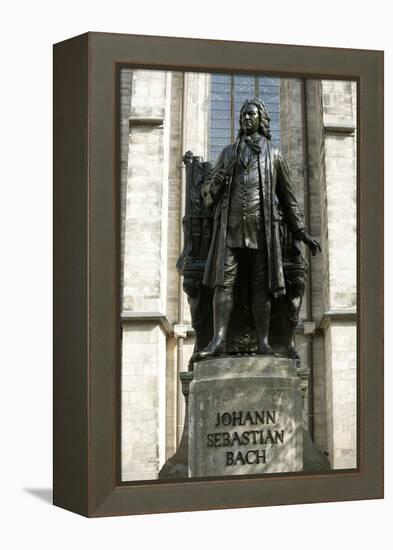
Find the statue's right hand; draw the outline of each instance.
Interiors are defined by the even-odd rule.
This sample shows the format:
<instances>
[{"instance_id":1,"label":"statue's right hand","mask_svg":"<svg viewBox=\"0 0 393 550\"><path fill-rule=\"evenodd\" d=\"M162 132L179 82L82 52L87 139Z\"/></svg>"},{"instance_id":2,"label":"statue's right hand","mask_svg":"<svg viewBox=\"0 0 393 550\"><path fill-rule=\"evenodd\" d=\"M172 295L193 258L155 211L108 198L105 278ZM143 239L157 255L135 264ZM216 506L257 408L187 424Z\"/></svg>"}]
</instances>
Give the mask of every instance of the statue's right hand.
<instances>
[{"instance_id":1,"label":"statue's right hand","mask_svg":"<svg viewBox=\"0 0 393 550\"><path fill-rule=\"evenodd\" d=\"M223 169L219 169L214 173L208 181L207 188L209 198L206 196L204 196L205 205L210 206L215 203L216 203L219 197L224 189L224 183L226 180L227 173Z\"/></svg>"},{"instance_id":2,"label":"statue's right hand","mask_svg":"<svg viewBox=\"0 0 393 550\"><path fill-rule=\"evenodd\" d=\"M226 177L226 173L225 170L221 169L215 173L213 180L214 179L214 184L220 185L223 183Z\"/></svg>"}]
</instances>

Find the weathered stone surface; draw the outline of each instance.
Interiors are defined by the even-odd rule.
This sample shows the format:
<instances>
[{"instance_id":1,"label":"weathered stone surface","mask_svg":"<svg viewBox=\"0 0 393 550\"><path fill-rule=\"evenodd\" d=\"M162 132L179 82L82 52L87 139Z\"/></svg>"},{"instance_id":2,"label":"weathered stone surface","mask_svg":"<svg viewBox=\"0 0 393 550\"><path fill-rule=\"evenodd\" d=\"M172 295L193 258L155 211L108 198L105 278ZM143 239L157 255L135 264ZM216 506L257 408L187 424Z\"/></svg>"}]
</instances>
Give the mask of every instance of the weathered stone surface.
<instances>
[{"instance_id":1,"label":"weathered stone surface","mask_svg":"<svg viewBox=\"0 0 393 550\"><path fill-rule=\"evenodd\" d=\"M357 136L355 130L354 134L329 133L325 135L324 146L326 162L322 193L321 221L322 227L322 247L325 252L323 265L324 273L322 283L325 312L338 311L343 315L356 310L357 300L357 272L356 268L357 254L356 236L357 224L356 197L356 150ZM356 340L357 336L356 321L350 319L339 321L332 316L324 325L324 332L326 407L326 444L333 469L356 468L357 460L356 378L357 374L356 351ZM323 101L323 122L325 126L345 124L356 126L356 81L322 81Z\"/></svg>"},{"instance_id":2,"label":"weathered stone surface","mask_svg":"<svg viewBox=\"0 0 393 550\"><path fill-rule=\"evenodd\" d=\"M302 449L302 439L301 398L300 381L296 374L295 361L287 358L267 356L244 356L240 357L219 357L197 363L194 367L194 381L190 384L189 471L191 477L226 475L236 475L299 471L303 468Z\"/></svg>"},{"instance_id":3,"label":"weathered stone surface","mask_svg":"<svg viewBox=\"0 0 393 550\"><path fill-rule=\"evenodd\" d=\"M184 428L179 446L177 450L172 457L169 458L161 469L158 475L159 479L176 478L188 478L188 439L189 437L188 424L187 420L184 424ZM189 389L190 383L193 378L193 371L179 373L182 386L182 392L185 400L186 412L185 418L188 418Z\"/></svg>"},{"instance_id":4,"label":"weathered stone surface","mask_svg":"<svg viewBox=\"0 0 393 550\"><path fill-rule=\"evenodd\" d=\"M209 89L210 75L206 74L123 69L121 75L121 259L122 313L142 314L152 312L164 313L172 325L179 321L178 273L175 267L180 245L179 225L181 221L181 158L187 147L202 155L207 156ZM186 367L193 348L193 335L188 335L183 346L183 364L177 365L177 341L172 337L166 337L156 323L140 323L136 321L123 327L122 354L122 480L155 479L165 460L175 452L177 440L176 432L181 431L184 412L181 401L177 396L177 373ZM162 119L162 124L130 125L129 117L140 119ZM183 323L190 324L189 303L184 299ZM183 87L185 83L186 109L182 109ZM181 135L183 124L185 129L184 144Z\"/></svg>"}]
</instances>

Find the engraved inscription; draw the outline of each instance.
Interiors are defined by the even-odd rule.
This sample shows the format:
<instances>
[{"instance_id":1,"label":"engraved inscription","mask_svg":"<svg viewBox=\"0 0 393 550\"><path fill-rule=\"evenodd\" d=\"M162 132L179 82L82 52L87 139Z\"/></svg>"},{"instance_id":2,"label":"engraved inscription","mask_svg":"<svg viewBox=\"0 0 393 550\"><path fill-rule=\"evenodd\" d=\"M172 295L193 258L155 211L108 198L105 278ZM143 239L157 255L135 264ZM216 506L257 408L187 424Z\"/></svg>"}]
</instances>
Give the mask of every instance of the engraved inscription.
<instances>
[{"instance_id":1,"label":"engraved inscription","mask_svg":"<svg viewBox=\"0 0 393 550\"><path fill-rule=\"evenodd\" d=\"M207 433L206 443L208 448L233 447L237 447L237 449L225 452L223 460L226 467L230 467L242 465L265 464L267 460L266 447L262 448L258 448L259 446L280 445L284 444L285 434L284 429L275 429L274 426L278 421L278 416L276 410L258 410L256 411L226 411L217 413L214 426L218 431ZM254 449L239 449L239 447L252 445L258 447ZM258 429L248 429L242 430L237 427L250 427L256 426ZM235 430L229 430L234 427L238 428ZM228 428L228 430L222 430L223 427ZM264 426L272 426L268 428Z\"/></svg>"}]
</instances>

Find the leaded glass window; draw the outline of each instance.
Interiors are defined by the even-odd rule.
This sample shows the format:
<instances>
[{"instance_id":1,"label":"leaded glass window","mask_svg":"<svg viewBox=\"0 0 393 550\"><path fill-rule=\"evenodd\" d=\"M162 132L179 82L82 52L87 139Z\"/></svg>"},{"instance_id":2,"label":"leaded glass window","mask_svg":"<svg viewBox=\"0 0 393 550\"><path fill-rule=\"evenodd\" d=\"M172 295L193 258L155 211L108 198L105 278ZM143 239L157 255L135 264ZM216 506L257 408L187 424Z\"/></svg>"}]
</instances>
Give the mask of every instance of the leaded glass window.
<instances>
[{"instance_id":1,"label":"leaded glass window","mask_svg":"<svg viewBox=\"0 0 393 550\"><path fill-rule=\"evenodd\" d=\"M242 103L248 98L259 97L264 101L269 111L271 119L272 143L275 147L280 147L280 79L266 76L253 76L213 74L211 80L210 127L210 160L215 161L222 148L234 141L239 129L239 114Z\"/></svg>"}]
</instances>

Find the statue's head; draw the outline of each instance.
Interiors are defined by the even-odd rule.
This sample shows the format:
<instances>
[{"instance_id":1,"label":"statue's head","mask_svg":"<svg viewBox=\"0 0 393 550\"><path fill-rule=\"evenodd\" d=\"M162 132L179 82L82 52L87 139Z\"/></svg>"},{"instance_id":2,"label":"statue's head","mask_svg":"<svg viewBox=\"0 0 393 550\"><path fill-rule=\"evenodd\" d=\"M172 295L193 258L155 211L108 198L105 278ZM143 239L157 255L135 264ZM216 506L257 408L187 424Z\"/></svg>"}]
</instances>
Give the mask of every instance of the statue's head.
<instances>
[{"instance_id":1,"label":"statue's head","mask_svg":"<svg viewBox=\"0 0 393 550\"><path fill-rule=\"evenodd\" d=\"M261 134L270 140L271 139L270 122L270 117L267 109L264 103L257 98L249 99L244 102L241 108L239 118L239 136L246 134L251 134L257 132Z\"/></svg>"}]
</instances>

